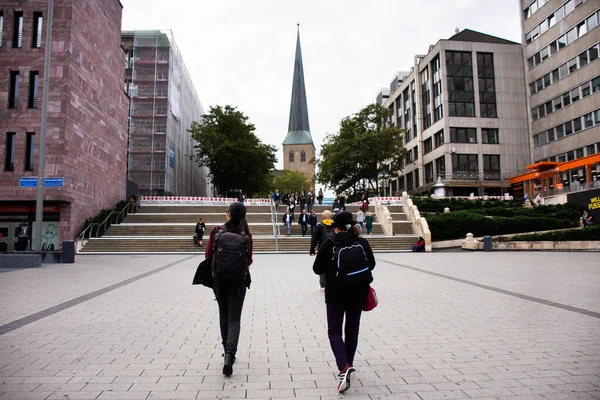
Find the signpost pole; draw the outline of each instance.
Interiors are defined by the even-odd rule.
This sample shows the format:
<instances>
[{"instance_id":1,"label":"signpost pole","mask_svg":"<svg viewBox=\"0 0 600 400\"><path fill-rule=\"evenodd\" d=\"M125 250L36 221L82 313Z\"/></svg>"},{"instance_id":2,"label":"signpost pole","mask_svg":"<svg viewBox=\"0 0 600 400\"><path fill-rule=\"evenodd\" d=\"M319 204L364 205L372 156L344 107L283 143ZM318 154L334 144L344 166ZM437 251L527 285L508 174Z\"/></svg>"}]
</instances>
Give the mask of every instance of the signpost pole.
<instances>
[{"instance_id":1,"label":"signpost pole","mask_svg":"<svg viewBox=\"0 0 600 400\"><path fill-rule=\"evenodd\" d=\"M38 169L38 179L36 205L35 235L35 251L41 251L42 243L43 198L44 180L46 129L48 105L49 84L50 70L50 60L52 37L53 3L53 0L48 0L47 24L44 69L43 97L42 108L42 117L40 133L40 137Z\"/></svg>"}]
</instances>

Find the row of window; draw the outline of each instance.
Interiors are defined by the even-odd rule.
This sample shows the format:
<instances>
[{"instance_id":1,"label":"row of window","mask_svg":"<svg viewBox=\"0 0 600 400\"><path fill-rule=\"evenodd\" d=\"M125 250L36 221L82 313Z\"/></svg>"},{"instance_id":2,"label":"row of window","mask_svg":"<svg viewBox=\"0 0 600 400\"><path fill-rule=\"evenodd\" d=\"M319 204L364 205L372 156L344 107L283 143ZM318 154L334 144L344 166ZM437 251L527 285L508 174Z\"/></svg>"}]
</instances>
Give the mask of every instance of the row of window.
<instances>
[{"instance_id":1,"label":"row of window","mask_svg":"<svg viewBox=\"0 0 600 400\"><path fill-rule=\"evenodd\" d=\"M537 160L536 163L542 161L562 162L575 160L576 159L581 158L598 153L600 153L600 142L590 145L573 150L554 156L545 159Z\"/></svg>"},{"instance_id":2,"label":"row of window","mask_svg":"<svg viewBox=\"0 0 600 400\"><path fill-rule=\"evenodd\" d=\"M290 163L294 163L295 161L295 155L294 151L289 151L288 155L288 159ZM301 150L300 155L300 162L306 162L306 154L305 150Z\"/></svg>"},{"instance_id":3,"label":"row of window","mask_svg":"<svg viewBox=\"0 0 600 400\"><path fill-rule=\"evenodd\" d=\"M530 85L530 91L531 95L535 94L573 73L577 70L599 58L600 50L600 43L596 43L596 44L560 66L531 84Z\"/></svg>"},{"instance_id":4,"label":"row of window","mask_svg":"<svg viewBox=\"0 0 600 400\"><path fill-rule=\"evenodd\" d=\"M551 0L533 0L533 2L528 5L523 11L525 20L529 18L536 12L544 5Z\"/></svg>"},{"instance_id":5,"label":"row of window","mask_svg":"<svg viewBox=\"0 0 600 400\"><path fill-rule=\"evenodd\" d=\"M9 86L8 109L14 109L18 108L19 102L19 83L20 71L10 71ZM38 98L39 76L39 71L29 71L29 87L28 108L38 108Z\"/></svg>"},{"instance_id":6,"label":"row of window","mask_svg":"<svg viewBox=\"0 0 600 400\"><path fill-rule=\"evenodd\" d=\"M4 167L5 171L14 171L15 167L16 149L16 141L17 137L15 132L7 132L5 138L5 160ZM35 133L31 132L26 133L25 160L24 171L34 171L34 165Z\"/></svg>"},{"instance_id":7,"label":"row of window","mask_svg":"<svg viewBox=\"0 0 600 400\"><path fill-rule=\"evenodd\" d=\"M600 125L600 108L583 116L578 117L563 124L557 126L534 136L534 147L538 147L572 134L577 133L585 129L591 128L595 125Z\"/></svg>"},{"instance_id":8,"label":"row of window","mask_svg":"<svg viewBox=\"0 0 600 400\"><path fill-rule=\"evenodd\" d=\"M600 76L598 76L593 79L577 87L565 92L564 93L532 110L532 116L533 120L538 120L573 103L594 93L600 91Z\"/></svg>"},{"instance_id":9,"label":"row of window","mask_svg":"<svg viewBox=\"0 0 600 400\"><path fill-rule=\"evenodd\" d=\"M23 11L14 11L13 14L12 41L12 48L20 48L23 46L24 26L24 15ZM33 22L33 28L31 34L31 48L41 48L42 44L42 36L43 12L33 12L32 18ZM3 45L4 16L4 12L0 10L0 47L4 46Z\"/></svg>"},{"instance_id":10,"label":"row of window","mask_svg":"<svg viewBox=\"0 0 600 400\"><path fill-rule=\"evenodd\" d=\"M587 0L569 0L562 5L545 19L541 23L535 27L525 35L526 43L528 44L534 41L542 34L552 27L557 23L570 14L580 5Z\"/></svg>"},{"instance_id":11,"label":"row of window","mask_svg":"<svg viewBox=\"0 0 600 400\"><path fill-rule=\"evenodd\" d=\"M598 25L598 18L600 18L600 10L577 24L565 34L552 42L527 60L529 71L568 45L572 43L582 36L590 30Z\"/></svg>"}]
</instances>

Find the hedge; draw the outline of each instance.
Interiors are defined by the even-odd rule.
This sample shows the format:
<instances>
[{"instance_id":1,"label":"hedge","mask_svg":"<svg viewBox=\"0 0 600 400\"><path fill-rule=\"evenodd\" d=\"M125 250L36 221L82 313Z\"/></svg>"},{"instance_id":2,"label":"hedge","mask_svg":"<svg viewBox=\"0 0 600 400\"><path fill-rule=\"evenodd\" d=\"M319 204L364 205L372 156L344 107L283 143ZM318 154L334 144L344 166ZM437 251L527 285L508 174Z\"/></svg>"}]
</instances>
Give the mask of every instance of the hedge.
<instances>
[{"instance_id":1,"label":"hedge","mask_svg":"<svg viewBox=\"0 0 600 400\"><path fill-rule=\"evenodd\" d=\"M521 241L600 241L600 225L599 225L581 229L574 229L559 231L536 234L531 234L521 235L509 238L500 238L499 240L504 242Z\"/></svg>"},{"instance_id":2,"label":"hedge","mask_svg":"<svg viewBox=\"0 0 600 400\"><path fill-rule=\"evenodd\" d=\"M425 215L430 229L432 233L432 240L437 241L442 240L461 239L465 237L467 233L472 233L474 236L497 235L535 231L559 229L577 227L579 222L579 215L575 218L558 218L550 214L542 214L518 215L511 217L491 217L468 211L456 211L444 214L435 214Z\"/></svg>"}]
</instances>

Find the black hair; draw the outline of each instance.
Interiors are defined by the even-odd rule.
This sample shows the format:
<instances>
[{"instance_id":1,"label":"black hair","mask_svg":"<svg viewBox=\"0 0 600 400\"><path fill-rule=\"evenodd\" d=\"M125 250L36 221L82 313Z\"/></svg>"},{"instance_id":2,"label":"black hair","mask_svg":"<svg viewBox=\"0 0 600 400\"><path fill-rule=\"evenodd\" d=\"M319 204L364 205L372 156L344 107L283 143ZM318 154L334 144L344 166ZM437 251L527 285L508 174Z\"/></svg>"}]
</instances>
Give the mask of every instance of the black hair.
<instances>
[{"instance_id":1,"label":"black hair","mask_svg":"<svg viewBox=\"0 0 600 400\"><path fill-rule=\"evenodd\" d=\"M226 226L229 231L237 232L238 233L243 231L249 234L249 228L246 219L246 208L241 202L235 202L230 204L228 211L230 215L230 220L225 223Z\"/></svg>"}]
</instances>

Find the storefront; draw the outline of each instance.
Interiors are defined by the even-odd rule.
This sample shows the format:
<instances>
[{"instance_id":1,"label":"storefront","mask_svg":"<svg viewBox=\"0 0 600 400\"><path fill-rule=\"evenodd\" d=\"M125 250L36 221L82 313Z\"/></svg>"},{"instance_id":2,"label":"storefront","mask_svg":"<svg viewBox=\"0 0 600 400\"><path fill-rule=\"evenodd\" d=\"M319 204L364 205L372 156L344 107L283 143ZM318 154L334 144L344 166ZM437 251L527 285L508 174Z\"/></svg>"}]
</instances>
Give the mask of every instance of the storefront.
<instances>
[{"instance_id":1,"label":"storefront","mask_svg":"<svg viewBox=\"0 0 600 400\"><path fill-rule=\"evenodd\" d=\"M35 227L36 207L35 202L0 202L0 252L19 250L27 251L31 250L36 236ZM60 246L61 240L59 227L61 203L57 202L44 202L44 208L42 230L42 251L49 251L58 250ZM23 228L24 224L27 228Z\"/></svg>"}]
</instances>

